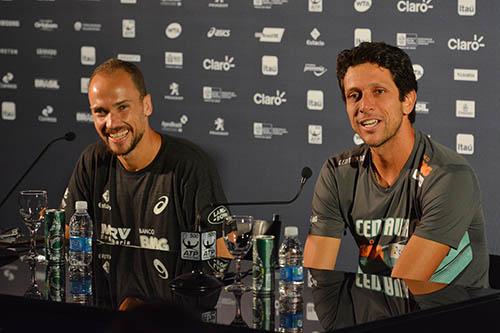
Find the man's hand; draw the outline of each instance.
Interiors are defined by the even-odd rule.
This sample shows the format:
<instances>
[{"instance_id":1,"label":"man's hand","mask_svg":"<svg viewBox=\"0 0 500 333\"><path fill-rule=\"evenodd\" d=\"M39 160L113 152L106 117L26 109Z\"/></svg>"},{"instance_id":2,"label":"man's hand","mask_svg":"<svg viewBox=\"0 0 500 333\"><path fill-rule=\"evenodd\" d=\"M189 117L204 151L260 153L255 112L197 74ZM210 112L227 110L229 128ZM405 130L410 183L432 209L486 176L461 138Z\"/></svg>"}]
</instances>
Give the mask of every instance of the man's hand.
<instances>
[{"instance_id":1,"label":"man's hand","mask_svg":"<svg viewBox=\"0 0 500 333\"><path fill-rule=\"evenodd\" d=\"M134 297L126 297L121 303L119 306L119 311L126 311L131 310L135 308L144 303L141 299Z\"/></svg>"}]
</instances>

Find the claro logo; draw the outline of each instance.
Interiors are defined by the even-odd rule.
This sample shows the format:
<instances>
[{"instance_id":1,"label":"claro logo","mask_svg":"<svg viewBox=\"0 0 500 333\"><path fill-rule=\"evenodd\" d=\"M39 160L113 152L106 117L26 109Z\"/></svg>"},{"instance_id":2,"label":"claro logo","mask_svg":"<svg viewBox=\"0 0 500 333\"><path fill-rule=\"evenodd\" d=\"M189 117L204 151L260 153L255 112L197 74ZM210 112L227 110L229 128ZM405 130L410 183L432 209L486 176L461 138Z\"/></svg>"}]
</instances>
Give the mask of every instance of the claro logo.
<instances>
[{"instance_id":1,"label":"claro logo","mask_svg":"<svg viewBox=\"0 0 500 333\"><path fill-rule=\"evenodd\" d=\"M469 51L477 51L481 48L486 46L483 42L484 38L484 36L480 36L479 38L477 34L474 34L473 39L472 41L468 40L463 40L459 38L452 38L448 40L448 47L450 50Z\"/></svg>"},{"instance_id":2,"label":"claro logo","mask_svg":"<svg viewBox=\"0 0 500 333\"><path fill-rule=\"evenodd\" d=\"M223 61L218 61L214 59L208 59L208 58L203 60L203 67L205 70L220 71L229 71L236 66L233 62L235 57L231 57L227 55L226 54Z\"/></svg>"},{"instance_id":3,"label":"claro logo","mask_svg":"<svg viewBox=\"0 0 500 333\"><path fill-rule=\"evenodd\" d=\"M399 12L421 13L426 13L428 10L433 8L433 5L431 4L432 0L422 0L422 2L400 1L397 4L397 8Z\"/></svg>"},{"instance_id":4,"label":"claro logo","mask_svg":"<svg viewBox=\"0 0 500 333\"><path fill-rule=\"evenodd\" d=\"M260 105L270 105L279 106L287 101L285 97L286 93L285 91L281 92L279 91L281 90L276 90L276 94L275 96L267 95L264 93L256 93L253 98L255 104Z\"/></svg>"}]
</instances>

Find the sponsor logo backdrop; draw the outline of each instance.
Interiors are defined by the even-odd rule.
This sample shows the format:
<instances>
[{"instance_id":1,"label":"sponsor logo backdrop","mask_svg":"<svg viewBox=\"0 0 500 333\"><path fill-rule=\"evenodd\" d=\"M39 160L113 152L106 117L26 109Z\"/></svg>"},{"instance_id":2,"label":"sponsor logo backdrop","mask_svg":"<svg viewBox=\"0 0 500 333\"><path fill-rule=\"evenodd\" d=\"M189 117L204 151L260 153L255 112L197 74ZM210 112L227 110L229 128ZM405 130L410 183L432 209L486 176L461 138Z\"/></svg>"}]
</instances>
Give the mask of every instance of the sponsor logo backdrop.
<instances>
[{"instance_id":1,"label":"sponsor logo backdrop","mask_svg":"<svg viewBox=\"0 0 500 333\"><path fill-rule=\"evenodd\" d=\"M499 197L500 180L495 165L500 162L499 144L500 140L497 84L500 62L496 61L500 45L496 15L500 10L500 3L471 0L397 0L383 1L361 0L332 1L322 0L45 0L1 0L0 5L0 116L1 160L0 195L4 194L50 139L71 131L78 133L75 142L56 142L19 188L43 188L48 189L51 207L58 205L69 176L82 149L97 138L88 109L86 95L89 76L96 65L111 57L135 62L143 69L155 109L150 124L160 132L183 137L200 144L216 160L229 201L289 199L296 192L302 166L310 166L315 172L300 199L291 206L239 208L233 210L269 220L274 212L281 214L285 225L299 225L302 240L307 233L313 185L323 161L329 156L361 142L349 127L335 77L335 60L337 52L365 41L384 41L399 46L411 55L419 84L416 127L463 155L476 170L482 187L490 252L500 254ZM14 195L2 209L0 228L21 225ZM347 259L339 262L340 267L357 256L347 240Z\"/></svg>"}]
</instances>

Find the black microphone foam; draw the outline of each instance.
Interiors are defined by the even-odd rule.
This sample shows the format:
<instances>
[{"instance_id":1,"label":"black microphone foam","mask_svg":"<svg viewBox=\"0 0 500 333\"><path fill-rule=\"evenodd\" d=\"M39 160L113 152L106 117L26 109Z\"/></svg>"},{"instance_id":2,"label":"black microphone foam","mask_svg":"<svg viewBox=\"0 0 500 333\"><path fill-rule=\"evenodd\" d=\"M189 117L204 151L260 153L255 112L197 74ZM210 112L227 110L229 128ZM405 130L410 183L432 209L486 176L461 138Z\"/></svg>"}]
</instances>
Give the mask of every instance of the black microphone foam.
<instances>
[{"instance_id":1,"label":"black microphone foam","mask_svg":"<svg viewBox=\"0 0 500 333\"><path fill-rule=\"evenodd\" d=\"M307 167L307 166L303 168L301 173L301 177L306 180L310 178L311 177L313 172L312 171L309 167Z\"/></svg>"},{"instance_id":2,"label":"black microphone foam","mask_svg":"<svg viewBox=\"0 0 500 333\"><path fill-rule=\"evenodd\" d=\"M64 136L65 140L68 141L72 141L76 138L76 134L73 132L67 132Z\"/></svg>"}]
</instances>

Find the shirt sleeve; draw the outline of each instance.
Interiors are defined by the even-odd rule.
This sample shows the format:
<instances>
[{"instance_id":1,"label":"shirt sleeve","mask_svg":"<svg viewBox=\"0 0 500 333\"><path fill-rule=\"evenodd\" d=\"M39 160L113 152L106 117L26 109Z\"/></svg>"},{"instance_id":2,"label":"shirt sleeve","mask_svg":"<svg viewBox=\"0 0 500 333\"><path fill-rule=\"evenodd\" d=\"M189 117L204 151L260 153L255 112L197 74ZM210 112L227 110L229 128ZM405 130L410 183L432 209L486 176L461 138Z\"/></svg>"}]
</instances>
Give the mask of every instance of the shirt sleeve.
<instances>
[{"instance_id":1,"label":"shirt sleeve","mask_svg":"<svg viewBox=\"0 0 500 333\"><path fill-rule=\"evenodd\" d=\"M335 168L331 160L327 160L323 165L315 185L312 203L312 213L309 234L314 235L341 238L345 227L345 223L340 211L340 207L338 185L335 176Z\"/></svg>"},{"instance_id":2,"label":"shirt sleeve","mask_svg":"<svg viewBox=\"0 0 500 333\"><path fill-rule=\"evenodd\" d=\"M472 221L480 204L480 193L477 180L472 170L466 166L450 166L441 170L436 170L436 174L431 176L426 185L425 179L423 185L423 189L421 202L422 216L415 229L414 234L426 239L445 244L456 249Z\"/></svg>"},{"instance_id":3,"label":"shirt sleeve","mask_svg":"<svg viewBox=\"0 0 500 333\"><path fill-rule=\"evenodd\" d=\"M185 186L184 196L182 200L183 204L184 215L187 219L188 225L194 225L198 214L201 216L202 230L217 230L217 237L221 237L221 224L229 215L229 211L225 206L221 205L212 206L212 204L226 202L226 198L224 193L219 175L215 166L211 160L207 157L204 161L198 161L190 167L195 169L191 171Z\"/></svg>"}]
</instances>

